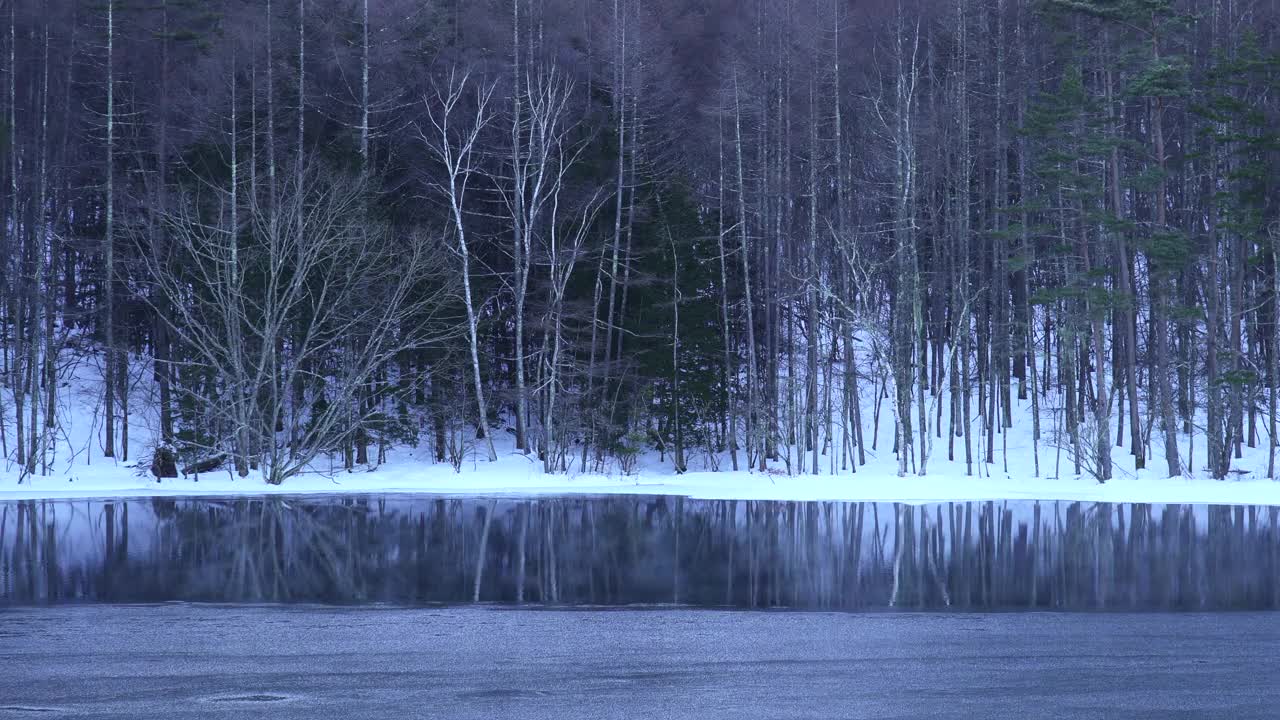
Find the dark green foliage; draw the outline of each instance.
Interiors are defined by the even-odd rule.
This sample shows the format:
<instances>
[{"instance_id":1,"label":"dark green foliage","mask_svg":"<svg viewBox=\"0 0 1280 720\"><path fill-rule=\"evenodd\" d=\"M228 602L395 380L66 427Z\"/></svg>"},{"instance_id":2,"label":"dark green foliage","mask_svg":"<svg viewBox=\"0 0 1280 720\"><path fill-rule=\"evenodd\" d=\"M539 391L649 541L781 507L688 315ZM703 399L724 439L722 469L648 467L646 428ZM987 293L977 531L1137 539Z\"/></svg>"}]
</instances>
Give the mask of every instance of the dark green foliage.
<instances>
[{"instance_id":1,"label":"dark green foliage","mask_svg":"<svg viewBox=\"0 0 1280 720\"><path fill-rule=\"evenodd\" d=\"M651 396L656 406L663 409L657 420L655 445L671 444L675 429L672 423L679 422L688 437L717 417L720 410L718 369L723 357L719 321L719 276L715 235L703 226L688 189L676 183L656 190L649 198L643 221L636 221L634 240L636 282L632 289L634 306L639 309L631 326L637 337L629 354L636 389L650 388L650 392L637 392L627 415L641 418L651 410L642 406L643 399ZM672 350L675 292L672 283L673 274L678 277L680 370L679 377L679 416L674 415L676 394Z\"/></svg>"}]
</instances>

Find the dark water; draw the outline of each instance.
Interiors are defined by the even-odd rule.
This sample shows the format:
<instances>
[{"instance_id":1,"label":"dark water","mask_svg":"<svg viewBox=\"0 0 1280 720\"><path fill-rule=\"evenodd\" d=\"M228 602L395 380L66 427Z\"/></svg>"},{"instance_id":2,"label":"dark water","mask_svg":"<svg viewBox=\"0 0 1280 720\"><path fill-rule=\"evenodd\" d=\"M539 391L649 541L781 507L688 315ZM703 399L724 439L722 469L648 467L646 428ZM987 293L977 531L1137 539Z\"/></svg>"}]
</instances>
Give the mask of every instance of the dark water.
<instances>
[{"instance_id":1,"label":"dark water","mask_svg":"<svg viewBox=\"0 0 1280 720\"><path fill-rule=\"evenodd\" d=\"M428 603L485 602L612 605L671 603L713 607L861 610L882 608L921 609L1219 610L1280 608L1280 518L1276 507L1142 505L1053 502L955 503L915 506L878 503L702 501L665 497L467 499L390 497L84 501L30 501L0 504L0 604L18 605L93 602L223 601L227 602Z\"/></svg>"}]
</instances>

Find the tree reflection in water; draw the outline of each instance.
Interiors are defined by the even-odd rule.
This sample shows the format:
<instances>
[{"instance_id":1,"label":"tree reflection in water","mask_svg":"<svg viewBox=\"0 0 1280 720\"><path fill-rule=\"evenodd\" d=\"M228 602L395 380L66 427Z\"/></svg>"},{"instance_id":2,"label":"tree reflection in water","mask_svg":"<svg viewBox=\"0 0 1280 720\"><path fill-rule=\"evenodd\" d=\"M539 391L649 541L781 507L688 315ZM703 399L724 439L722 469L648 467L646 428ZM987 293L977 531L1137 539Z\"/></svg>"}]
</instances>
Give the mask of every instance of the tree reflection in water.
<instances>
[{"instance_id":1,"label":"tree reflection in water","mask_svg":"<svg viewBox=\"0 0 1280 720\"><path fill-rule=\"evenodd\" d=\"M366 603L509 602L584 604L679 603L698 606L783 607L811 609L1252 609L1280 607L1280 518L1275 507L966 502L925 505L823 502L707 501L665 497L511 499L385 497L87 501L28 501L0 504L0 603L205 601Z\"/></svg>"}]
</instances>

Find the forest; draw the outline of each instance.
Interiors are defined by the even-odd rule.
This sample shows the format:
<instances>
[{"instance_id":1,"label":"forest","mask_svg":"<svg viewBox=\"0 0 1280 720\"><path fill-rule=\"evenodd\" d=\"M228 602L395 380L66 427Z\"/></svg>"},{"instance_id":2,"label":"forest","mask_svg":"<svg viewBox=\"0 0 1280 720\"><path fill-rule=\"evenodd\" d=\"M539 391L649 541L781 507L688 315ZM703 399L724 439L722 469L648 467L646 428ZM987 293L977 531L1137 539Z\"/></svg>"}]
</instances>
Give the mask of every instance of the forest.
<instances>
[{"instance_id":1,"label":"forest","mask_svg":"<svg viewBox=\"0 0 1280 720\"><path fill-rule=\"evenodd\" d=\"M1118 474L1276 477L1280 352L1280 1L1251 0L3 0L0 25L0 453L21 482L93 458L138 463L158 478L219 470L278 484L321 465L372 469L406 446L456 468L520 452L548 473L631 473L652 457L676 474L691 470L851 475L879 456L887 475L1012 472L1110 480Z\"/></svg>"}]
</instances>

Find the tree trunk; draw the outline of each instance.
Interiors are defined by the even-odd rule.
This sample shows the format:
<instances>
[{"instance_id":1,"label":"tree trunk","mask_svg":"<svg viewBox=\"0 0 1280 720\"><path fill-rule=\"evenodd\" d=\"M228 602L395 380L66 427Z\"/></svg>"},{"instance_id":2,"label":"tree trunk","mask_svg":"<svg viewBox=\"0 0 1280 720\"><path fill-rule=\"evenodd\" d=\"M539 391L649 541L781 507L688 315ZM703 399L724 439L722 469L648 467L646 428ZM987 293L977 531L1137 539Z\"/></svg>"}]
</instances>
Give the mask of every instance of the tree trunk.
<instances>
[{"instance_id":1,"label":"tree trunk","mask_svg":"<svg viewBox=\"0 0 1280 720\"><path fill-rule=\"evenodd\" d=\"M737 413L733 404L730 389L730 377L736 379L738 371L732 362L732 345L730 333L729 304L729 293L725 236L727 231L725 225L725 182L724 159L723 112L717 115L718 122L717 127L718 170L717 241L720 281L721 331L723 343L723 366L721 370L721 396L722 410L727 419L727 446L730 456L732 469L735 473L739 469L737 451Z\"/></svg>"},{"instance_id":2,"label":"tree trunk","mask_svg":"<svg viewBox=\"0 0 1280 720\"><path fill-rule=\"evenodd\" d=\"M1151 308L1155 343L1153 372L1157 375L1158 403L1169 477L1182 475L1182 470L1177 439L1177 429L1173 408L1173 401L1168 372L1168 337L1165 316L1163 282L1159 279L1153 279L1151 285ZM1155 200L1155 226L1162 232L1167 226L1167 197L1166 160L1163 133L1163 100L1157 97L1151 103L1151 122L1155 155L1160 171L1160 178Z\"/></svg>"},{"instance_id":3,"label":"tree trunk","mask_svg":"<svg viewBox=\"0 0 1280 720\"><path fill-rule=\"evenodd\" d=\"M115 102L114 87L114 10L115 0L107 0L107 101L106 124L107 131L106 154L106 201L105 216L106 230L103 245L103 298L102 321L104 329L105 360L103 375L104 393L104 457L114 457L116 444L114 422L116 410L115 401L116 366L118 359L116 354L114 328L114 292L115 282L114 251L114 159L115 149L114 106Z\"/></svg>"},{"instance_id":4,"label":"tree trunk","mask_svg":"<svg viewBox=\"0 0 1280 720\"><path fill-rule=\"evenodd\" d=\"M736 65L734 69L734 118L738 204L738 219L746 320L748 359L746 378L748 401L745 415L748 435L748 455L754 450L758 457L759 469L763 471L765 466L764 449L760 439L756 382L758 371L753 303L751 290L750 249L748 238L745 196L746 192L744 176L740 101Z\"/></svg>"}]
</instances>

